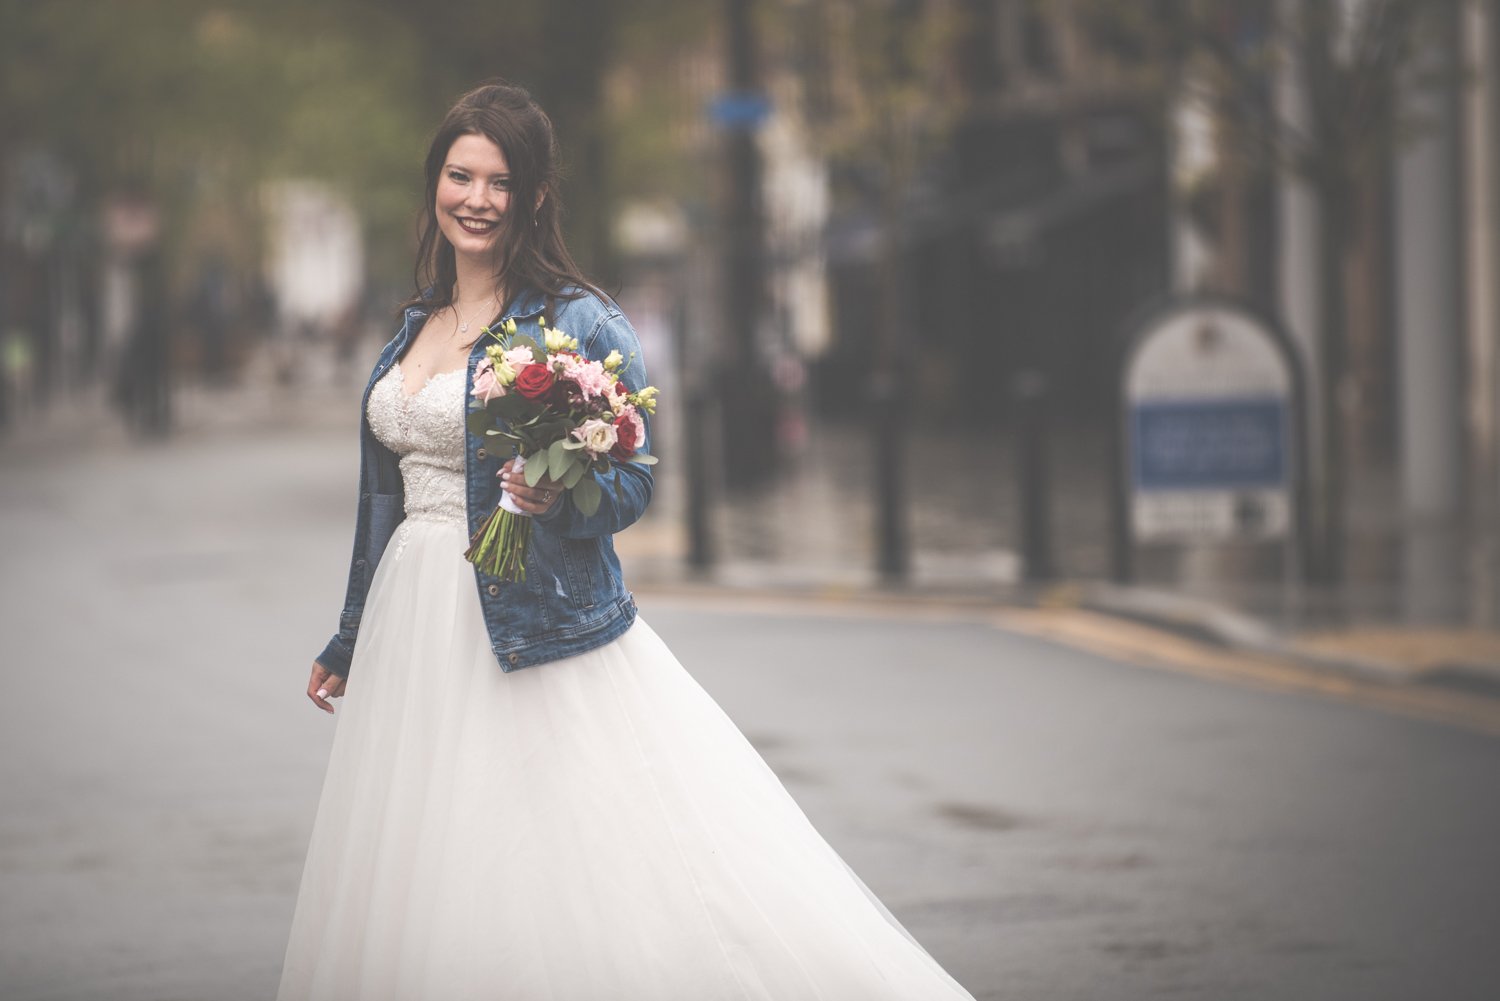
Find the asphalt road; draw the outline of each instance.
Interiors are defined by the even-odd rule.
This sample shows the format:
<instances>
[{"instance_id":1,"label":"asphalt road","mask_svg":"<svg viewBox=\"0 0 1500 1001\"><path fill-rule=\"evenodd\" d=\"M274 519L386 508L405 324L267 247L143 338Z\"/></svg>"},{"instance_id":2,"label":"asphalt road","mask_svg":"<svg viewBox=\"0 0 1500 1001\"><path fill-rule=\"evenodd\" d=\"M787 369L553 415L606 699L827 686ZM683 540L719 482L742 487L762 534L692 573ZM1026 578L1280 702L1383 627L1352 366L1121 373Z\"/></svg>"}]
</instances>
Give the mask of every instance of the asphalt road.
<instances>
[{"instance_id":1,"label":"asphalt road","mask_svg":"<svg viewBox=\"0 0 1500 1001\"><path fill-rule=\"evenodd\" d=\"M1010 631L993 615L929 604L794 601L721 593L641 593L642 613L760 749L826 837L917 937L977 998L1025 1001L1144 998L1493 1001L1500 987L1500 737L1318 694L1254 687L1240 679L1151 668ZM350 429L271 421L257 435L193 432L164 448L73 442L0 450L0 993L8 1001L232 1001L269 998L274 989L332 727L302 696L309 661L334 627L352 528L355 449Z\"/></svg>"}]
</instances>

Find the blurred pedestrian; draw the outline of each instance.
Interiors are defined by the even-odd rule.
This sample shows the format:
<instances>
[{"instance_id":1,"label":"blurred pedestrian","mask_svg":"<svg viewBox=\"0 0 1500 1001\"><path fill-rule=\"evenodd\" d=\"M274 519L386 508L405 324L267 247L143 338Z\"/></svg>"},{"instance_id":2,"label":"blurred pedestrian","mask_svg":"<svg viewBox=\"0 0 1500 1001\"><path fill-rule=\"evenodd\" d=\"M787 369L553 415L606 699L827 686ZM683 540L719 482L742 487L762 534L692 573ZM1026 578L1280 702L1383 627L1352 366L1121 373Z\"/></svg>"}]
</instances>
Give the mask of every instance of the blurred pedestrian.
<instances>
[{"instance_id":1,"label":"blurred pedestrian","mask_svg":"<svg viewBox=\"0 0 1500 1001\"><path fill-rule=\"evenodd\" d=\"M549 119L523 89L494 82L465 94L442 121L428 153L417 285L397 334L380 354L365 393L359 503L346 601L336 634L313 664L307 695L324 712L344 696L281 976L279 1000L508 998L514 1001L709 1001L713 999L925 999L970 997L902 928L823 840L754 749L641 618L622 580L611 537L640 517L653 492L650 466L613 460L597 512L585 515L559 483L545 477L530 486L489 440L466 430L465 411L492 327L513 319L521 332L542 340L544 326L573 335L588 359L631 358L621 377L633 393L647 379L636 333L612 299L582 277L562 241L556 145ZM473 527L495 508L502 487L534 522L524 580L515 583L482 573L463 558Z\"/></svg>"},{"instance_id":2,"label":"blurred pedestrian","mask_svg":"<svg viewBox=\"0 0 1500 1001\"><path fill-rule=\"evenodd\" d=\"M223 251L213 251L206 256L198 272L191 302L191 322L197 337L199 352L199 373L207 384L218 386L228 381L229 365L227 350L233 315L231 269Z\"/></svg>"},{"instance_id":3,"label":"blurred pedestrian","mask_svg":"<svg viewBox=\"0 0 1500 1001\"><path fill-rule=\"evenodd\" d=\"M34 406L33 389L36 379L36 367L31 335L21 327L8 327L0 335L0 427L10 421L19 422L27 417Z\"/></svg>"}]
</instances>

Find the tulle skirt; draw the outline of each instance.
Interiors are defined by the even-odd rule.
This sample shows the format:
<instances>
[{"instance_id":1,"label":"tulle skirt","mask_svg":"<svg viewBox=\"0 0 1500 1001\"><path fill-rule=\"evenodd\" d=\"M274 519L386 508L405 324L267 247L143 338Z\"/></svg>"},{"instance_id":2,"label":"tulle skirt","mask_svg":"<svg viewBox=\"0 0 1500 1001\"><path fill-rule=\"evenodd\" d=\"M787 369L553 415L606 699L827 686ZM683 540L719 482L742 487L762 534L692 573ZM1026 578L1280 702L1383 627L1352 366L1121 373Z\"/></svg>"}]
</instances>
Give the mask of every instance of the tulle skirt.
<instances>
[{"instance_id":1,"label":"tulle skirt","mask_svg":"<svg viewBox=\"0 0 1500 1001\"><path fill-rule=\"evenodd\" d=\"M861 1001L971 998L909 935L824 841L752 746L642 619L612 643L577 656L510 673L500 671L489 644L460 525L415 521L387 551L372 582L304 869L278 996L279 1001L716 1001Z\"/></svg>"}]
</instances>

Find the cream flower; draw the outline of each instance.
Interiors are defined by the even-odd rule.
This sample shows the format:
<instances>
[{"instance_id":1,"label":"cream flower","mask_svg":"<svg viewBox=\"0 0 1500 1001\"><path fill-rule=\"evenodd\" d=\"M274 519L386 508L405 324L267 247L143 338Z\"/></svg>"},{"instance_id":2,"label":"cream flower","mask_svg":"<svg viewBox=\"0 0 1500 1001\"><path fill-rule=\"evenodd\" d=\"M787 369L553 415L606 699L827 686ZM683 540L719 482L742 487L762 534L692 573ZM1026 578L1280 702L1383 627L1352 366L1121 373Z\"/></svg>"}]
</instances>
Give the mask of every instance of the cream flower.
<instances>
[{"instance_id":1,"label":"cream flower","mask_svg":"<svg viewBox=\"0 0 1500 1001\"><path fill-rule=\"evenodd\" d=\"M573 437L584 444L584 448L592 457L597 458L607 453L616 443L618 436L614 424L598 419L591 419L584 422L572 432Z\"/></svg>"},{"instance_id":2,"label":"cream flower","mask_svg":"<svg viewBox=\"0 0 1500 1001\"><path fill-rule=\"evenodd\" d=\"M550 353L565 350L578 350L578 341L557 328L546 328L544 332L544 342L546 350Z\"/></svg>"}]
</instances>

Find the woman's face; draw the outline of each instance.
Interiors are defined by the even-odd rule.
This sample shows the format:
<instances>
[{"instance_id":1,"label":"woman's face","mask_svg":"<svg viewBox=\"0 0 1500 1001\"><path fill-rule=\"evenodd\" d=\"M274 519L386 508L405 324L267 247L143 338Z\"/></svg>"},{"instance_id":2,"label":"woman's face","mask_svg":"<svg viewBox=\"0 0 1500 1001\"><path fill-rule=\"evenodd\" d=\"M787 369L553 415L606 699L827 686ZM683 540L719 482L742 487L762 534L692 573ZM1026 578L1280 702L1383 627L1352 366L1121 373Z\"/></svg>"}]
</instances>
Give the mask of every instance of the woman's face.
<instances>
[{"instance_id":1,"label":"woman's face","mask_svg":"<svg viewBox=\"0 0 1500 1001\"><path fill-rule=\"evenodd\" d=\"M438 180L435 208L440 231L452 245L458 258L467 257L488 264L493 258L494 244L510 200L511 180L507 162L501 149L485 136L466 133L454 141L449 150Z\"/></svg>"}]
</instances>

